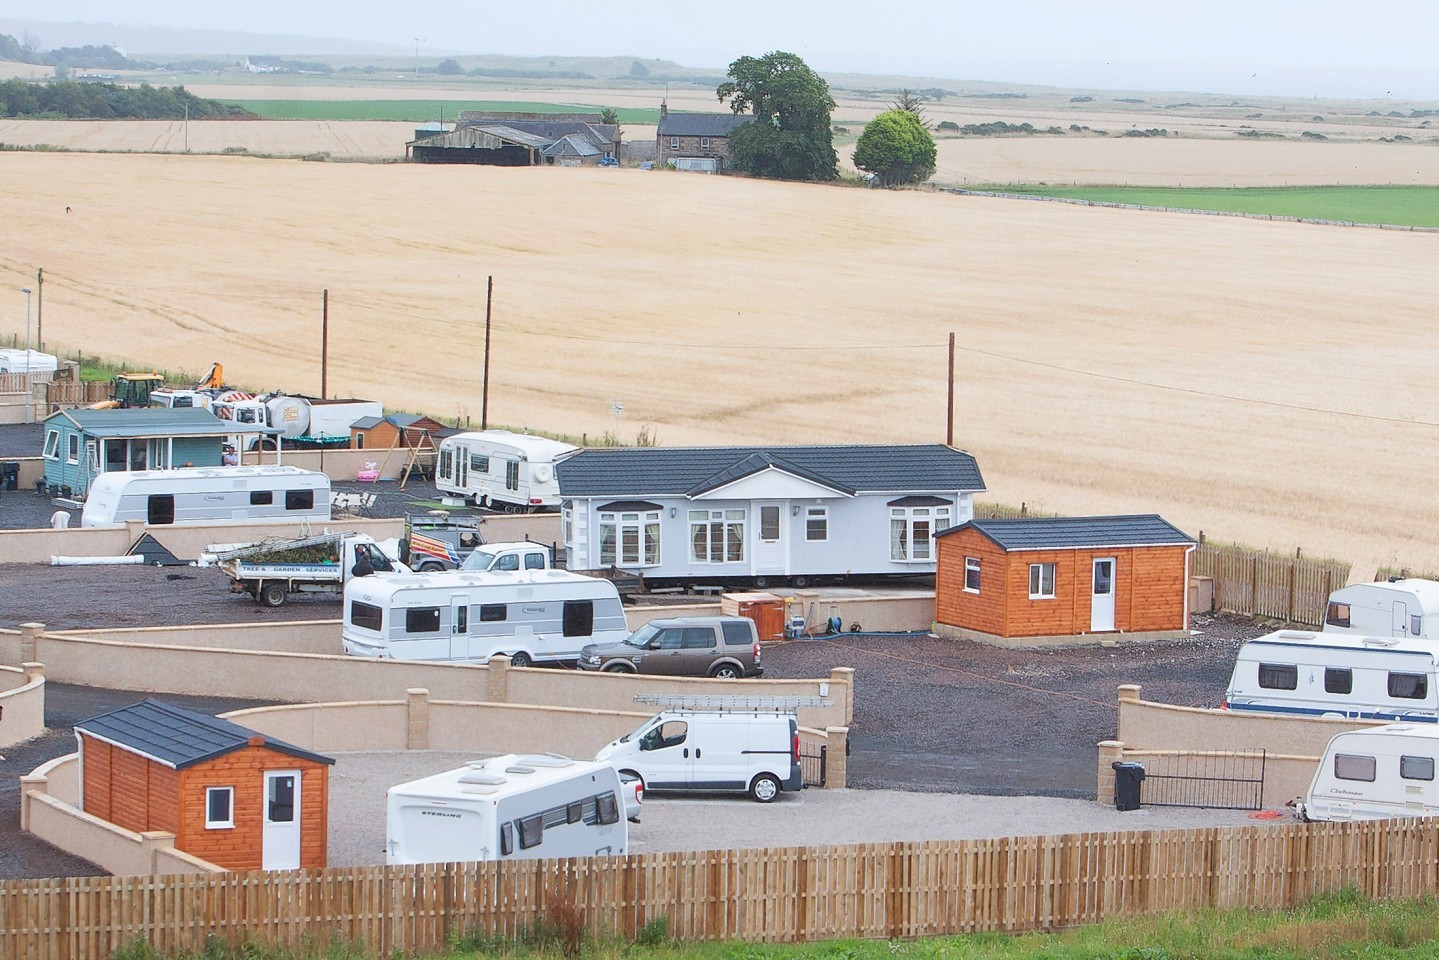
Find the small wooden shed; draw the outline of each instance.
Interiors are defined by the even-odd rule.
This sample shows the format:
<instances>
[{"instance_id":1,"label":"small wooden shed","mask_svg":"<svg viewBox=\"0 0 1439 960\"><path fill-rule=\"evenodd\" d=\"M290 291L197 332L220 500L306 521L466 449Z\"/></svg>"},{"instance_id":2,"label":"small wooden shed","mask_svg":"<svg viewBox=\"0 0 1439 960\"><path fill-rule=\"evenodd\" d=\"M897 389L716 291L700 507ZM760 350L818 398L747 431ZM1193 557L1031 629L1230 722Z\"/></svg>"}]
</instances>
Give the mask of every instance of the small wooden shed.
<instances>
[{"instance_id":1,"label":"small wooden shed","mask_svg":"<svg viewBox=\"0 0 1439 960\"><path fill-rule=\"evenodd\" d=\"M291 869L327 865L328 771L334 760L259 734L237 724L152 698L75 724L80 754L80 798L83 811L135 832L163 831L175 834L175 848L229 869Z\"/></svg>"},{"instance_id":2,"label":"small wooden shed","mask_svg":"<svg viewBox=\"0 0 1439 960\"><path fill-rule=\"evenodd\" d=\"M407 448L416 445L427 431L436 445L441 437L453 431L444 424L427 416L395 413L380 417L364 417L354 422L350 428L352 449L386 450L395 447Z\"/></svg>"},{"instance_id":3,"label":"small wooden shed","mask_svg":"<svg viewBox=\"0 0 1439 960\"><path fill-rule=\"evenodd\" d=\"M1059 644L1098 635L1120 635L1127 639L1160 639L1186 635L1189 627L1189 573L1195 541L1157 515L971 520L937 534L936 629L942 634L1016 645Z\"/></svg>"}]
</instances>

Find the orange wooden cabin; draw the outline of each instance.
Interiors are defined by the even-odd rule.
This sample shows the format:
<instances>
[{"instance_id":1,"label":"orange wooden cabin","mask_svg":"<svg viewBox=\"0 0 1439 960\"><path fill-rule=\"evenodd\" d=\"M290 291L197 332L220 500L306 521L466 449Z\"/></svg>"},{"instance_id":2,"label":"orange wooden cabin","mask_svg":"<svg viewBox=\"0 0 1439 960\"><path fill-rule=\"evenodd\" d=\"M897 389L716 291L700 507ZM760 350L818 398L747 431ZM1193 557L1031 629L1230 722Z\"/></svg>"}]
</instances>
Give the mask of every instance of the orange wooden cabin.
<instances>
[{"instance_id":1,"label":"orange wooden cabin","mask_svg":"<svg viewBox=\"0 0 1439 960\"><path fill-rule=\"evenodd\" d=\"M396 447L407 448L420 444L424 433L428 433L436 447L440 438L452 432L446 425L427 416L395 413L380 417L363 417L350 426L352 449L384 450Z\"/></svg>"},{"instance_id":2,"label":"orange wooden cabin","mask_svg":"<svg viewBox=\"0 0 1439 960\"><path fill-rule=\"evenodd\" d=\"M1086 635L1123 635L1131 639L1157 639L1182 635L1189 629L1189 573L1194 540L1156 515L970 520L937 534L936 629L943 634L990 641L1061 642Z\"/></svg>"},{"instance_id":3,"label":"orange wooden cabin","mask_svg":"<svg viewBox=\"0 0 1439 960\"><path fill-rule=\"evenodd\" d=\"M334 760L258 734L235 723L151 699L75 724L80 753L80 798L83 811L135 832L160 831L174 833L176 848L228 869L289 869L327 865L328 771Z\"/></svg>"}]
</instances>

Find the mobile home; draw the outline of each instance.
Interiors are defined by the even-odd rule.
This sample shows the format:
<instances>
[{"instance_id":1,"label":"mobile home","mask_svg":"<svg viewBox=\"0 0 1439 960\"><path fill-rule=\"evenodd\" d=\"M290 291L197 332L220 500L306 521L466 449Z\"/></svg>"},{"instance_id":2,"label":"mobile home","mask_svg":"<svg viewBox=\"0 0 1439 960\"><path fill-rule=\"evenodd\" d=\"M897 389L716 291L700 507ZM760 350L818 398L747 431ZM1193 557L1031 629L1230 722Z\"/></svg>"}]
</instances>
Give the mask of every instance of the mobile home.
<instances>
[{"instance_id":1,"label":"mobile home","mask_svg":"<svg viewBox=\"0 0 1439 960\"><path fill-rule=\"evenodd\" d=\"M330 521L330 480L325 474L289 466L264 465L100 473L92 483L82 512L83 527L107 526L137 519L153 525L184 523L232 524L287 520Z\"/></svg>"},{"instance_id":2,"label":"mobile home","mask_svg":"<svg viewBox=\"0 0 1439 960\"><path fill-rule=\"evenodd\" d=\"M1335 591L1330 595L1323 632L1342 632L1373 636L1416 637L1439 640L1439 581L1411 578L1382 582L1354 584Z\"/></svg>"},{"instance_id":3,"label":"mobile home","mask_svg":"<svg viewBox=\"0 0 1439 960\"><path fill-rule=\"evenodd\" d=\"M619 593L612 582L559 570L545 569L508 572L451 571L365 577L351 580L344 589L343 645L346 654L375 658L482 663L499 654L510 656L515 666L577 661L585 644L623 641L629 632Z\"/></svg>"},{"instance_id":4,"label":"mobile home","mask_svg":"<svg viewBox=\"0 0 1439 960\"><path fill-rule=\"evenodd\" d=\"M559 486L555 476L555 462L578 449L573 445L552 439L502 430L461 433L445 438L439 446L436 485L441 492L469 499L481 507L526 511L558 509L560 502Z\"/></svg>"},{"instance_id":5,"label":"mobile home","mask_svg":"<svg viewBox=\"0 0 1439 960\"><path fill-rule=\"evenodd\" d=\"M612 764L574 760L554 754L511 755L481 761L393 787L387 792L387 865L402 865L437 862L567 858L626 854L628 847L628 825L623 813L619 776Z\"/></svg>"},{"instance_id":6,"label":"mobile home","mask_svg":"<svg viewBox=\"0 0 1439 960\"><path fill-rule=\"evenodd\" d=\"M1431 723L1439 722L1439 702L1436 698L1436 655L1439 645L1420 639L1393 637L1366 637L1349 634L1283 630L1244 643L1239 652L1223 705L1233 711Z\"/></svg>"},{"instance_id":7,"label":"mobile home","mask_svg":"<svg viewBox=\"0 0 1439 960\"><path fill-rule=\"evenodd\" d=\"M1365 820L1407 816L1428 816L1439 813L1439 794L1435 785L1436 762L1439 758L1439 726L1398 723L1340 733L1330 740L1308 790L1294 805L1303 820Z\"/></svg>"}]
</instances>

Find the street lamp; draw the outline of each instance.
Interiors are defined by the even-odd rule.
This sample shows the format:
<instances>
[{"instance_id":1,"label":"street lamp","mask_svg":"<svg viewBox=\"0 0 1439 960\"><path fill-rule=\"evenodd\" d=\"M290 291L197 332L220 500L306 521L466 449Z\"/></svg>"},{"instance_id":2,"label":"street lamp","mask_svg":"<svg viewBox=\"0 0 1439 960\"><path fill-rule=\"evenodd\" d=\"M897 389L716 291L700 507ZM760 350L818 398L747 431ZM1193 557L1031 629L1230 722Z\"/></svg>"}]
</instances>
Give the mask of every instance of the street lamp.
<instances>
[{"instance_id":1,"label":"street lamp","mask_svg":"<svg viewBox=\"0 0 1439 960\"><path fill-rule=\"evenodd\" d=\"M31 354L31 297L32 291L30 287L25 287L20 291L26 295L26 405L25 423L33 422L31 393L32 387L31 372L33 361Z\"/></svg>"}]
</instances>

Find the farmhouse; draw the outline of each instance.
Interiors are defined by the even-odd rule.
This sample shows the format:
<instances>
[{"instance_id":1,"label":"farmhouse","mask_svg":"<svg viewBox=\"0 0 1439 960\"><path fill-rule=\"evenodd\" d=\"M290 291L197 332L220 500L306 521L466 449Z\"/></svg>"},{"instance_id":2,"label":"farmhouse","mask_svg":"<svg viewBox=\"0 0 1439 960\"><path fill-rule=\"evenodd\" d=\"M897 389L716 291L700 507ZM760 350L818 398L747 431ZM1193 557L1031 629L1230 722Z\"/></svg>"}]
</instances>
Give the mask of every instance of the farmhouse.
<instances>
[{"instance_id":1,"label":"farmhouse","mask_svg":"<svg viewBox=\"0 0 1439 960\"><path fill-rule=\"evenodd\" d=\"M562 501L562 534L572 570L614 566L655 579L764 584L787 580L800 587L819 577L932 574L935 570L934 532L972 517L972 495L985 487L973 456L944 445L691 447L586 449L556 463Z\"/></svg>"},{"instance_id":2,"label":"farmhouse","mask_svg":"<svg viewBox=\"0 0 1439 960\"><path fill-rule=\"evenodd\" d=\"M729 138L735 129L749 121L750 117L731 113L720 114L669 112L666 104L662 102L660 120L657 128L656 162L670 165L682 170L715 173L723 172L730 157Z\"/></svg>"},{"instance_id":3,"label":"farmhouse","mask_svg":"<svg viewBox=\"0 0 1439 960\"><path fill-rule=\"evenodd\" d=\"M1189 626L1188 583L1194 540L1157 515L969 520L937 534L936 629L940 634L994 642L1022 640L1024 645L1065 640L1091 634L1120 634L1147 639L1185 635Z\"/></svg>"},{"instance_id":4,"label":"farmhouse","mask_svg":"<svg viewBox=\"0 0 1439 960\"><path fill-rule=\"evenodd\" d=\"M455 129L411 141L406 146L407 158L418 162L441 163L464 163L506 166L558 165L563 166L595 166L604 157L618 157L621 144L619 125L601 123L600 114L539 114L517 113L486 114L474 111L462 111Z\"/></svg>"},{"instance_id":5,"label":"farmhouse","mask_svg":"<svg viewBox=\"0 0 1439 960\"><path fill-rule=\"evenodd\" d=\"M80 756L79 795L83 811L134 832L163 831L175 834L175 848L230 869L288 869L325 866L327 855L328 767L334 760L276 740L270 740L238 724L151 699L75 724Z\"/></svg>"}]
</instances>

